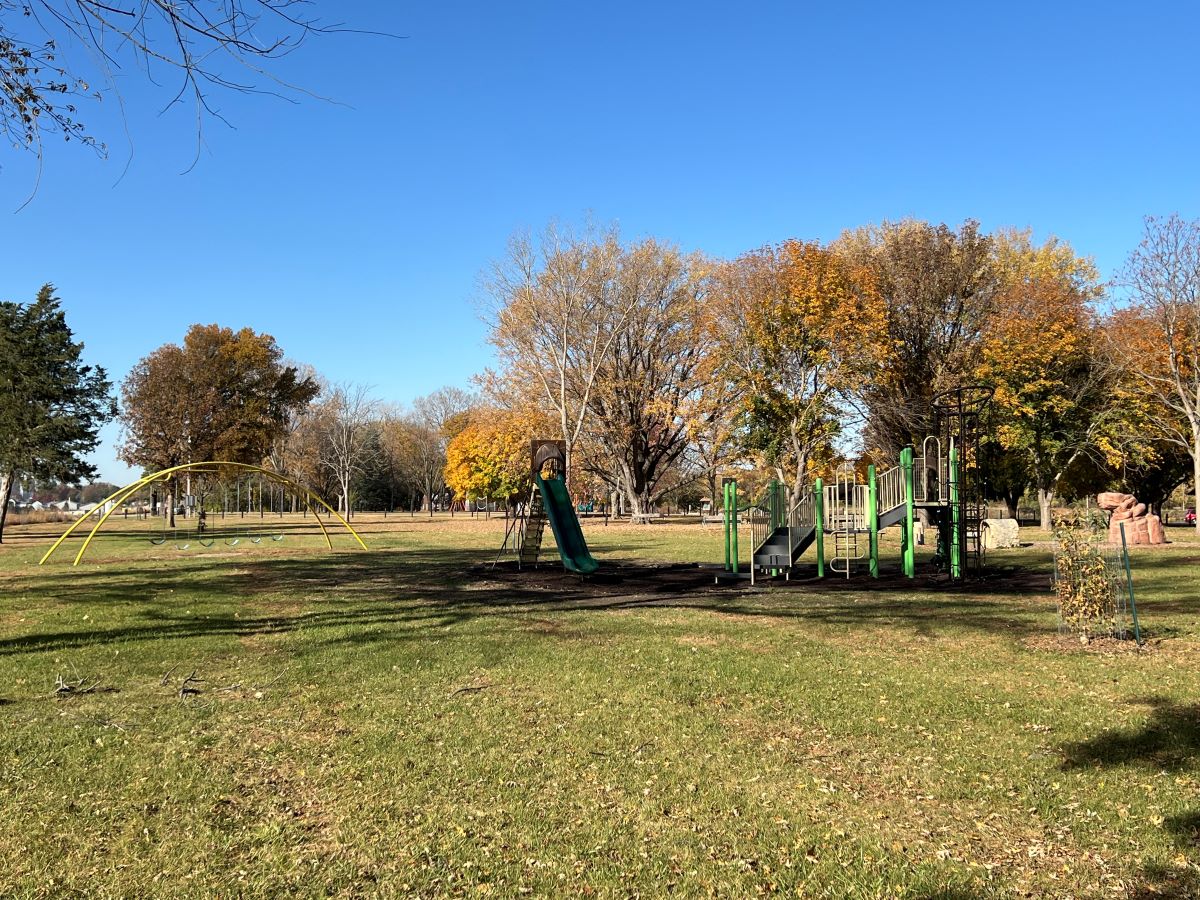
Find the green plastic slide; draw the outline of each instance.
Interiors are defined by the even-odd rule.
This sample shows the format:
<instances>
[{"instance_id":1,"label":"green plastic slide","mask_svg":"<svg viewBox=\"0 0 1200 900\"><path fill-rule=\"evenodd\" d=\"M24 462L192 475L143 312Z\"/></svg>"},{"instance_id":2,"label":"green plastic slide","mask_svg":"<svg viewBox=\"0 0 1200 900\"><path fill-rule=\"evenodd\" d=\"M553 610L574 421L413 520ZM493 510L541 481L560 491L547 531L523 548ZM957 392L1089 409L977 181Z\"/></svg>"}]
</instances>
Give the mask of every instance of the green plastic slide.
<instances>
[{"instance_id":1,"label":"green plastic slide","mask_svg":"<svg viewBox=\"0 0 1200 900\"><path fill-rule=\"evenodd\" d=\"M552 528L563 565L567 570L584 575L594 573L600 566L589 552L576 514L563 480L556 477L545 480L539 475L534 476L541 493L547 517Z\"/></svg>"}]
</instances>

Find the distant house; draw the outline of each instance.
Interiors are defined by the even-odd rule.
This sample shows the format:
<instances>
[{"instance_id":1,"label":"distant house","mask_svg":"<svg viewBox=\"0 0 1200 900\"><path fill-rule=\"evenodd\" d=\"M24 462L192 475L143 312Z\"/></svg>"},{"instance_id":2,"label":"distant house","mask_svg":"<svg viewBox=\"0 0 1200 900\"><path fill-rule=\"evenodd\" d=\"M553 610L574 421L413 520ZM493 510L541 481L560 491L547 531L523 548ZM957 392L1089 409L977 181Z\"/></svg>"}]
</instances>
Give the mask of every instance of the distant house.
<instances>
[{"instance_id":1,"label":"distant house","mask_svg":"<svg viewBox=\"0 0 1200 900\"><path fill-rule=\"evenodd\" d=\"M114 501L109 501L101 506L101 504L91 503L79 505L73 510L77 517L84 517L101 507L98 514L103 515L109 512L118 505Z\"/></svg>"}]
</instances>

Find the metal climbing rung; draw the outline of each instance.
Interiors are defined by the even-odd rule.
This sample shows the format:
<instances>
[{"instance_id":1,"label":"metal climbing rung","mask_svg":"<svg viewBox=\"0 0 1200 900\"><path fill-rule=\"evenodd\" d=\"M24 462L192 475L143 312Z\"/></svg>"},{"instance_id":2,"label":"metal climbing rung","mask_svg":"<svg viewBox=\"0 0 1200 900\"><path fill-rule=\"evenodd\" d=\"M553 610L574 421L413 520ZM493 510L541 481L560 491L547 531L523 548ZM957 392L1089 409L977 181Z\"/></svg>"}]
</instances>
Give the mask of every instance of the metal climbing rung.
<instances>
[{"instance_id":1,"label":"metal climbing rung","mask_svg":"<svg viewBox=\"0 0 1200 900\"><path fill-rule=\"evenodd\" d=\"M830 562L830 569L837 574L843 574L848 578L853 568L854 562L863 558L864 554L860 548L858 541L858 531L840 531L835 533L835 556Z\"/></svg>"},{"instance_id":2,"label":"metal climbing rung","mask_svg":"<svg viewBox=\"0 0 1200 900\"><path fill-rule=\"evenodd\" d=\"M983 526L983 520L986 516L986 507L978 504L964 504L963 513L965 525L964 529L966 566L967 571L977 574L982 570L985 553L982 536Z\"/></svg>"},{"instance_id":3,"label":"metal climbing rung","mask_svg":"<svg viewBox=\"0 0 1200 900\"><path fill-rule=\"evenodd\" d=\"M828 497L826 507L827 529L833 533L835 544L835 556L830 562L830 570L848 578L856 560L862 559L864 555L859 546L858 535L866 526L866 510L868 502L868 487L857 483L854 467L844 466L838 471L836 481L832 488L832 496Z\"/></svg>"},{"instance_id":4,"label":"metal climbing rung","mask_svg":"<svg viewBox=\"0 0 1200 900\"><path fill-rule=\"evenodd\" d=\"M519 565L536 565L547 519L540 490L535 485L532 491L524 526L518 558Z\"/></svg>"}]
</instances>

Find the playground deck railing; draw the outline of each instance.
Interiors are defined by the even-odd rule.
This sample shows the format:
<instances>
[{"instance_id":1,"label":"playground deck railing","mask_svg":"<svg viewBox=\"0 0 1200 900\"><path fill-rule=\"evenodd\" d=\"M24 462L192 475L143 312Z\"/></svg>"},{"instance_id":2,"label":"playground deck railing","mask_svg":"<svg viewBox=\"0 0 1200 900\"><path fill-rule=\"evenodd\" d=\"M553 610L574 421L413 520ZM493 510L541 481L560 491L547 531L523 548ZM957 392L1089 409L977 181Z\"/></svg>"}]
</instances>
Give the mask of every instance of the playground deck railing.
<instances>
[{"instance_id":1,"label":"playground deck railing","mask_svg":"<svg viewBox=\"0 0 1200 900\"><path fill-rule=\"evenodd\" d=\"M869 488L866 484L841 483L824 487L824 527L826 531L834 532L845 531L864 531L867 527L867 512Z\"/></svg>"},{"instance_id":2,"label":"playground deck railing","mask_svg":"<svg viewBox=\"0 0 1200 900\"><path fill-rule=\"evenodd\" d=\"M914 458L914 502L927 503L948 502L950 498L950 482L949 459L942 451L941 440L930 436L923 443L921 456Z\"/></svg>"},{"instance_id":3,"label":"playground deck railing","mask_svg":"<svg viewBox=\"0 0 1200 900\"><path fill-rule=\"evenodd\" d=\"M907 502L904 468L896 465L877 476L878 513L883 514L902 505Z\"/></svg>"}]
</instances>

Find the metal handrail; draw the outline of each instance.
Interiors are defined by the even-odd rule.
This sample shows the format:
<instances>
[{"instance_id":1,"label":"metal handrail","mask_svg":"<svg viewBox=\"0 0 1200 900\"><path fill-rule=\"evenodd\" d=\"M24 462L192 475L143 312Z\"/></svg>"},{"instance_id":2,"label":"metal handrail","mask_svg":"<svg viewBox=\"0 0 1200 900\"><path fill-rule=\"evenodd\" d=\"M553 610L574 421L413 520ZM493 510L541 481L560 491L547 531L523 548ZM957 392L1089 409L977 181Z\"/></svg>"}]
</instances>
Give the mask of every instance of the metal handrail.
<instances>
[{"instance_id":1,"label":"metal handrail","mask_svg":"<svg viewBox=\"0 0 1200 900\"><path fill-rule=\"evenodd\" d=\"M749 524L751 531L751 553L755 552L770 535L773 530L772 515L768 490L758 501L752 502L743 507L739 507L739 517Z\"/></svg>"},{"instance_id":2,"label":"metal handrail","mask_svg":"<svg viewBox=\"0 0 1200 900\"><path fill-rule=\"evenodd\" d=\"M900 466L896 466L887 470L877 477L878 512L880 515L905 504L907 500L904 469Z\"/></svg>"},{"instance_id":3,"label":"metal handrail","mask_svg":"<svg viewBox=\"0 0 1200 900\"><path fill-rule=\"evenodd\" d=\"M812 491L805 491L799 500L793 504L789 512L788 523L790 527L810 528L815 526L815 498Z\"/></svg>"},{"instance_id":4,"label":"metal handrail","mask_svg":"<svg viewBox=\"0 0 1200 900\"><path fill-rule=\"evenodd\" d=\"M799 500L791 506L788 516L789 538L789 559L794 559L795 549L799 544L803 534L815 527L815 496L812 491L805 491Z\"/></svg>"}]
</instances>

